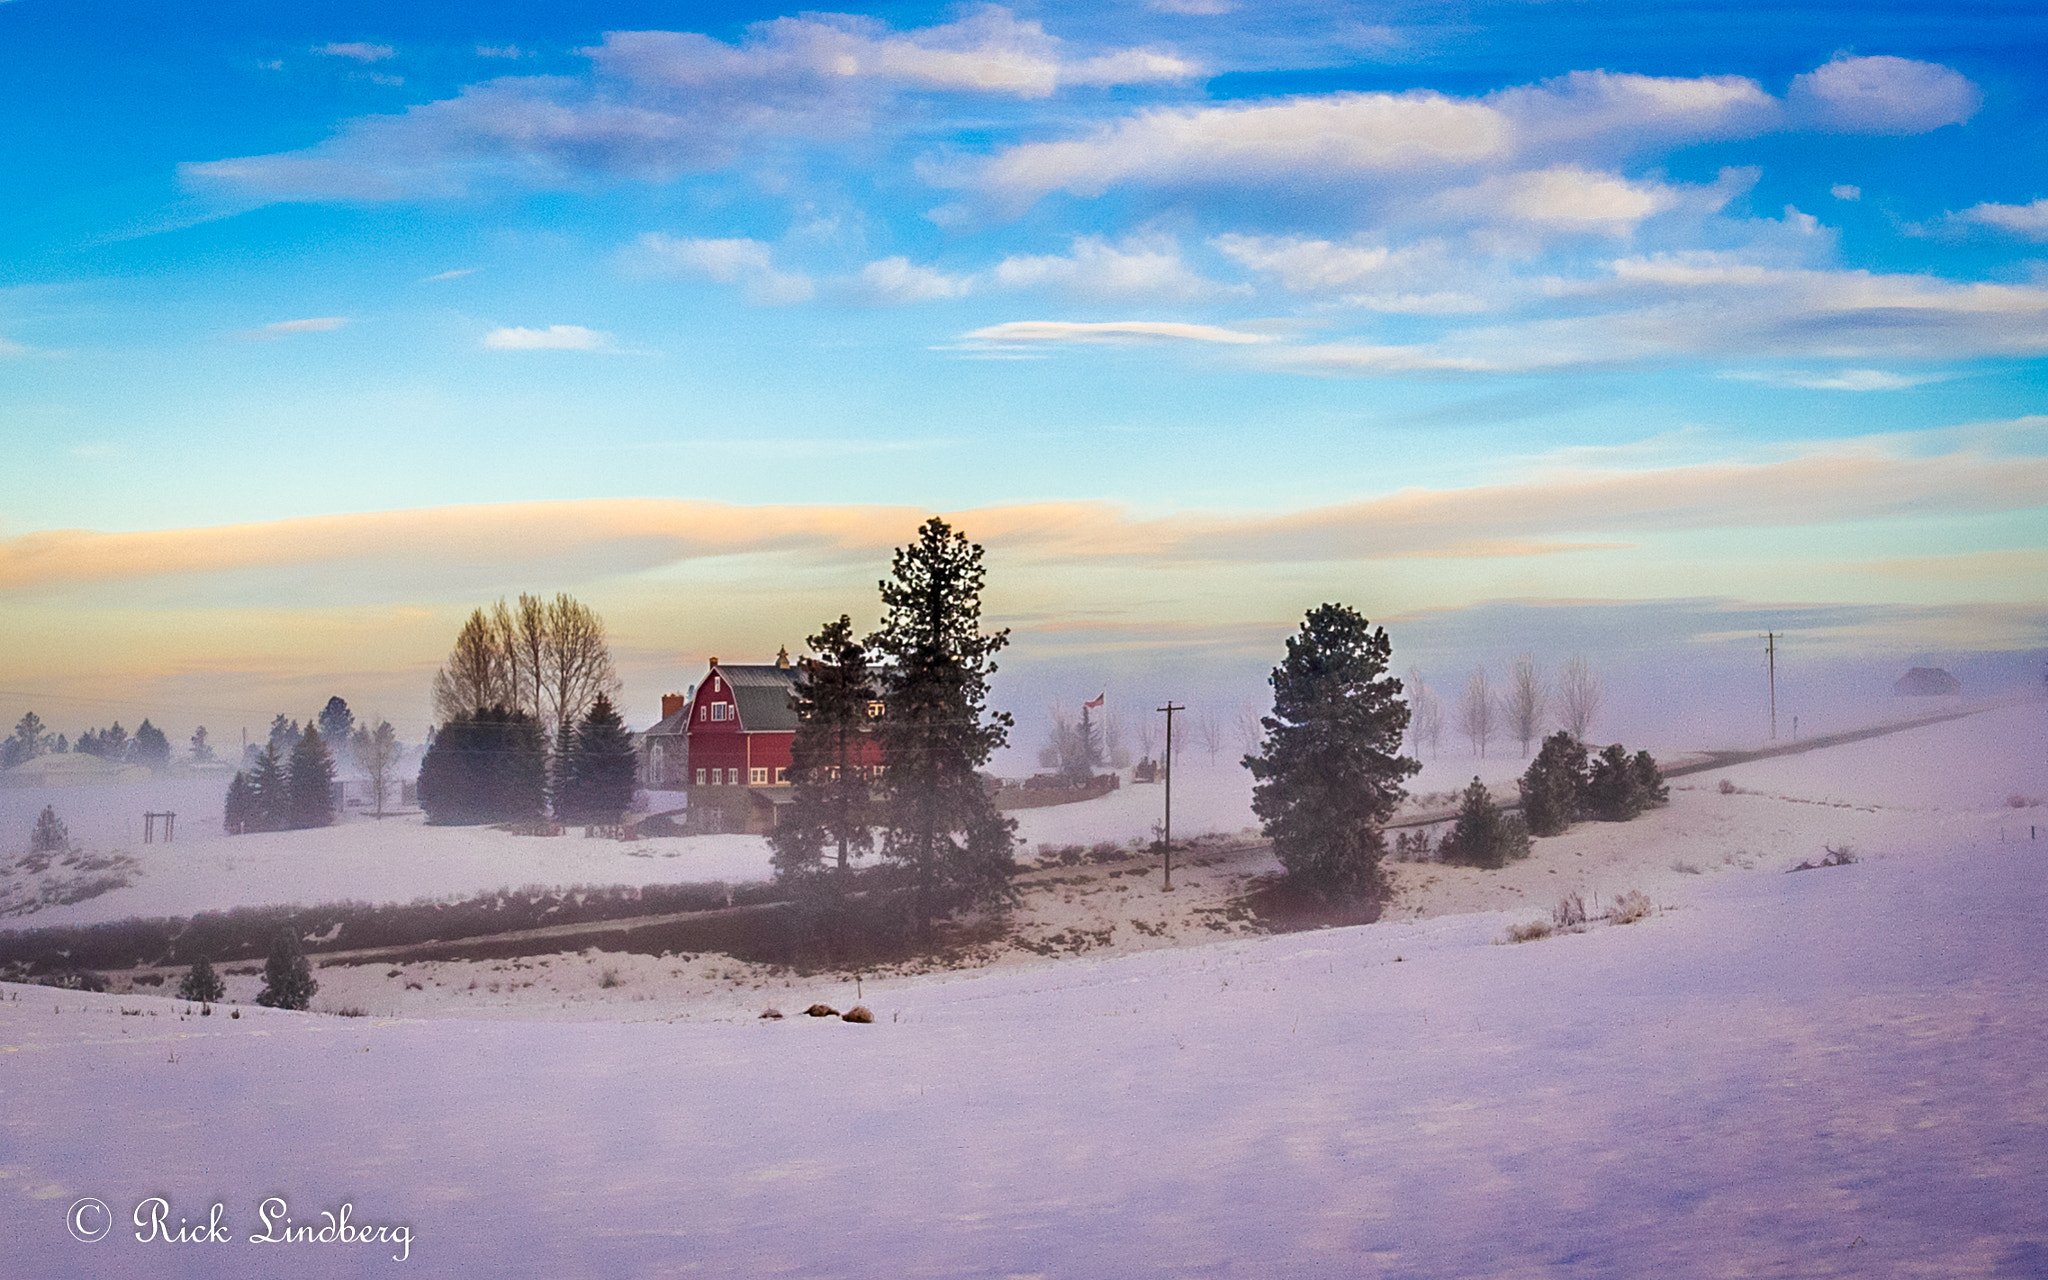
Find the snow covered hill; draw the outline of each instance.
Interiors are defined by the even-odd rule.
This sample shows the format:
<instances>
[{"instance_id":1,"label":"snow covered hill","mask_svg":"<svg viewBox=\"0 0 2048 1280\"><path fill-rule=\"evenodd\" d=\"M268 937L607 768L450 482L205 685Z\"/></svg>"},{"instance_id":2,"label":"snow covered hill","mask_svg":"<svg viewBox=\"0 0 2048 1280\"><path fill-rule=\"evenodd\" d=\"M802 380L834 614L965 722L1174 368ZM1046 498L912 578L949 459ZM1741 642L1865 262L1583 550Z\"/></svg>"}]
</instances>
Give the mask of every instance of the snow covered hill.
<instances>
[{"instance_id":1,"label":"snow covered hill","mask_svg":"<svg viewBox=\"0 0 2048 1280\"><path fill-rule=\"evenodd\" d=\"M2048 928L2048 840L2025 841L2010 822L1933 849L1807 873L1693 877L1649 919L1516 946L1496 941L1525 911L1460 915L1107 958L866 984L874 1026L797 1016L764 1022L735 998L727 1020L561 1023L385 1021L251 1010L199 1019L174 1001L8 986L0 1003L0 1252L11 1273L44 1277L615 1276L1885 1276L2048 1275L2048 984L2038 960ZM406 1261L393 1244L251 1243L265 1197L283 1199L295 1227L350 1205L351 1224L407 1228ZM198 1225L219 1202L230 1244L138 1243L132 1213L151 1196ZM67 1232L67 1209L88 1195L106 1202L114 1228L89 1244ZM849 994L823 979L784 1008Z\"/></svg>"}]
</instances>

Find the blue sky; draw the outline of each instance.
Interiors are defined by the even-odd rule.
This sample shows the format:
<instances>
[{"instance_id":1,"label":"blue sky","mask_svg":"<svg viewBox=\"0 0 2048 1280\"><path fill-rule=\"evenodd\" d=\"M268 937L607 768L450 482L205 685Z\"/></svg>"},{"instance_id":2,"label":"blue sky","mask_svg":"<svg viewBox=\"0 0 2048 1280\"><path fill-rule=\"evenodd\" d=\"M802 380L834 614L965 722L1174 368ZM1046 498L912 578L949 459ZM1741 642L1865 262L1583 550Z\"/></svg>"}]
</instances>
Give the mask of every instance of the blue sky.
<instances>
[{"instance_id":1,"label":"blue sky","mask_svg":"<svg viewBox=\"0 0 2048 1280\"><path fill-rule=\"evenodd\" d=\"M1251 695L1293 618L1331 597L1388 620L1400 650L1450 675L1530 649L1742 654L1753 631L1796 619L1809 652L1844 661L2039 651L2048 627L2048 423L2040 393L2048 330L2048 20L2036 6L1273 5L1217 0L1085 5L881 6L834 14L737 5L208 5L0 2L0 173L0 600L12 630L9 690L59 706L118 687L178 723L343 693L421 720L426 679L468 607L519 590L572 590L610 618L636 701L694 677L704 655L772 652L844 610L871 621L874 579L923 514L942 511L991 547L991 614L1017 628L1011 666L1024 702L1100 674L1146 698L1176 681Z\"/></svg>"}]
</instances>

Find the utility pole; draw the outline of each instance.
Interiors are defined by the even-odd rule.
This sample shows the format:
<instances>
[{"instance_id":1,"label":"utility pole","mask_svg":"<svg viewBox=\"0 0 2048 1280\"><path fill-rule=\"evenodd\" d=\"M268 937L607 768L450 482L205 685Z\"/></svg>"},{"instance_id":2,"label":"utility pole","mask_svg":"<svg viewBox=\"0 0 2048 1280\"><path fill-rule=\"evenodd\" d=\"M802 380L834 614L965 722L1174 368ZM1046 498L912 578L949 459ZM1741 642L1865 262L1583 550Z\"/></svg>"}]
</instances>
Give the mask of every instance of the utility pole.
<instances>
[{"instance_id":1,"label":"utility pole","mask_svg":"<svg viewBox=\"0 0 2048 1280\"><path fill-rule=\"evenodd\" d=\"M1776 741L1775 680L1775 641L1777 637L1774 632L1767 632L1767 662L1769 670L1770 708L1770 739Z\"/></svg>"},{"instance_id":2,"label":"utility pole","mask_svg":"<svg viewBox=\"0 0 2048 1280\"><path fill-rule=\"evenodd\" d=\"M1171 791L1173 752L1173 714L1187 708L1173 703L1169 700L1166 705L1158 709L1167 715L1164 763L1165 807L1163 833L1164 868L1163 889L1171 891Z\"/></svg>"}]
</instances>

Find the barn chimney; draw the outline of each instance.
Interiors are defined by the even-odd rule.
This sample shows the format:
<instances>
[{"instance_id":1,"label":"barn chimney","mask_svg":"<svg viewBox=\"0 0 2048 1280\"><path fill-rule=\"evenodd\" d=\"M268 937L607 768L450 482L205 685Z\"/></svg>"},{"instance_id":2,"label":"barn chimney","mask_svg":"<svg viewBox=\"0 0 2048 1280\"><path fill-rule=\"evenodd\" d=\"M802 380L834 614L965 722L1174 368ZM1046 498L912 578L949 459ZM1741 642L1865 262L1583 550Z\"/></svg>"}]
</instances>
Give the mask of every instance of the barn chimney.
<instances>
[{"instance_id":1,"label":"barn chimney","mask_svg":"<svg viewBox=\"0 0 2048 1280\"><path fill-rule=\"evenodd\" d=\"M665 720L683 709L687 701L684 695L679 693L672 693L661 696L661 718Z\"/></svg>"}]
</instances>

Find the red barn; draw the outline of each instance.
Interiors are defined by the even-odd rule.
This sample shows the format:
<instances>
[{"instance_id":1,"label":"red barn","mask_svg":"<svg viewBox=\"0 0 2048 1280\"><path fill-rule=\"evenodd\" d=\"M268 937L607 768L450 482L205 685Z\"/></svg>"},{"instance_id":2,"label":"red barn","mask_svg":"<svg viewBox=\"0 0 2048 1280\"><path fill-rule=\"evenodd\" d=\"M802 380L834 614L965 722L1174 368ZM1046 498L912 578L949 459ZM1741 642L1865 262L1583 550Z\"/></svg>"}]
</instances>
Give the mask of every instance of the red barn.
<instances>
[{"instance_id":1,"label":"red barn","mask_svg":"<svg viewBox=\"0 0 2048 1280\"><path fill-rule=\"evenodd\" d=\"M786 787L798 717L792 706L796 674L785 649L774 664L721 664L715 656L690 705L687 754L694 786Z\"/></svg>"}]
</instances>

